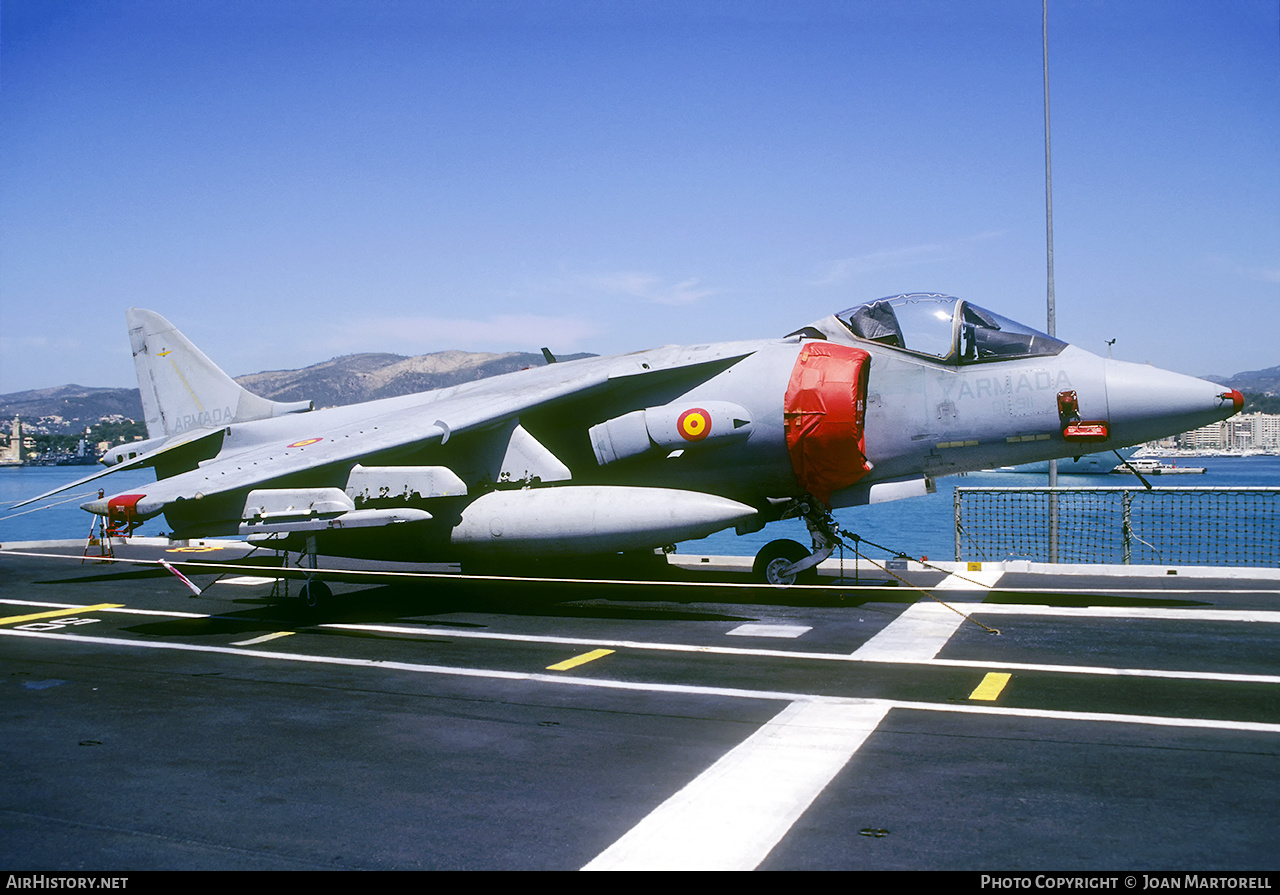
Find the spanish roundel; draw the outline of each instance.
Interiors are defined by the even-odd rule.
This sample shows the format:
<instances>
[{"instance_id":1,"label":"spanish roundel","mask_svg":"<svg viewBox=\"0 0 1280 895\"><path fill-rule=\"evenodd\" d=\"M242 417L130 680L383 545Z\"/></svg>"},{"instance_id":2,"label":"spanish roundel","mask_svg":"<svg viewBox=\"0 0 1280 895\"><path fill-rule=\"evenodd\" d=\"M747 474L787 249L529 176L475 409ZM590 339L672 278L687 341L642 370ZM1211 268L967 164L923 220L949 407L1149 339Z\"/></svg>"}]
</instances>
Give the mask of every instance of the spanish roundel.
<instances>
[{"instance_id":1,"label":"spanish roundel","mask_svg":"<svg viewBox=\"0 0 1280 895\"><path fill-rule=\"evenodd\" d=\"M685 411L677 419L677 429L681 437L688 441L694 442L703 440L708 436L711 430L711 421L710 414L704 409L695 407Z\"/></svg>"},{"instance_id":2,"label":"spanish roundel","mask_svg":"<svg viewBox=\"0 0 1280 895\"><path fill-rule=\"evenodd\" d=\"M323 441L323 437L316 437L314 438L306 439L286 445L289 448L296 448L303 447Z\"/></svg>"}]
</instances>

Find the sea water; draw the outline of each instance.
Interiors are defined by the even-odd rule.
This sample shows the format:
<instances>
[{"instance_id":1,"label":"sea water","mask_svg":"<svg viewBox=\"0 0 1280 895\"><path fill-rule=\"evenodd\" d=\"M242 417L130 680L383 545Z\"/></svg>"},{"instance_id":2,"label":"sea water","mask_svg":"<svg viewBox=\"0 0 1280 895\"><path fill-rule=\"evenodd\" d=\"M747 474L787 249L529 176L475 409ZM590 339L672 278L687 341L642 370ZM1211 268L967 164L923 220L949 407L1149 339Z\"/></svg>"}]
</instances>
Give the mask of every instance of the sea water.
<instances>
[{"instance_id":1,"label":"sea water","mask_svg":"<svg viewBox=\"0 0 1280 895\"><path fill-rule=\"evenodd\" d=\"M838 510L834 514L841 529L875 545L916 558L927 556L935 560L951 560L954 555L954 488L959 487L1037 487L1047 485L1046 475L985 472L939 478L935 494L868 506ZM152 470L125 470L83 485L39 504L13 510L11 505L89 475L96 467L0 467L0 545L18 541L87 538L95 518L78 508L81 503L97 498L100 487L109 495L143 489L155 479ZM1280 487L1280 456L1177 458L1177 465L1206 467L1205 475L1148 476L1153 487ZM732 530L678 545L679 554L752 555L772 539L788 537L808 546L810 540L802 520L785 520L767 525L763 530L738 537ZM1060 476L1060 487L1141 487L1133 476ZM168 532L163 517L146 521L136 534L158 536ZM885 552L867 549L872 556L883 556Z\"/></svg>"},{"instance_id":2,"label":"sea water","mask_svg":"<svg viewBox=\"0 0 1280 895\"><path fill-rule=\"evenodd\" d=\"M79 466L31 467L0 467L0 545L14 542L71 539L87 539L96 517L80 509L80 504L98 498L100 488L109 496L144 488L155 481L154 471L147 469L123 470L74 488L35 504L14 509L12 505L76 481L101 470L102 466ZM146 522L136 533L140 535L158 535L167 529L161 518Z\"/></svg>"}]
</instances>

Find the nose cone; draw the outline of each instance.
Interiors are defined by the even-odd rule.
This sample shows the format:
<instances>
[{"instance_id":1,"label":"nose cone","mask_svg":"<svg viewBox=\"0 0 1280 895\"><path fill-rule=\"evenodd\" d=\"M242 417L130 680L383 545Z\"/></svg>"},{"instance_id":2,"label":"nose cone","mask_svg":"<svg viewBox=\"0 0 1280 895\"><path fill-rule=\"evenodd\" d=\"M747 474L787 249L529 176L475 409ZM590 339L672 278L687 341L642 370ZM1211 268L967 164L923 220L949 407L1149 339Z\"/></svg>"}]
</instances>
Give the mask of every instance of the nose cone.
<instances>
[{"instance_id":1,"label":"nose cone","mask_svg":"<svg viewBox=\"0 0 1280 895\"><path fill-rule=\"evenodd\" d=\"M1106 381L1112 441L1126 445L1162 438L1199 428L1232 416L1243 407L1243 396L1237 391L1203 380L1145 365L1108 360L1106 364Z\"/></svg>"}]
</instances>

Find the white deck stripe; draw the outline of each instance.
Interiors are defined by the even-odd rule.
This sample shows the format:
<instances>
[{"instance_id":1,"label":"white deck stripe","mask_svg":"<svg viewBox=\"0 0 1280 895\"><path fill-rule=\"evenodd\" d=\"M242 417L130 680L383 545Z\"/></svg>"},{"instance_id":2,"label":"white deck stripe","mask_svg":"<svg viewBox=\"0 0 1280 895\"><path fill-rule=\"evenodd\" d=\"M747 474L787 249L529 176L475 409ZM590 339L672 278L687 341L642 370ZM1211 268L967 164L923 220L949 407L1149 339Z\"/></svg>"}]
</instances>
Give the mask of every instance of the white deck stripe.
<instances>
[{"instance_id":1,"label":"white deck stripe","mask_svg":"<svg viewBox=\"0 0 1280 895\"><path fill-rule=\"evenodd\" d=\"M873 703L887 707L929 711L993 714L1046 718L1261 732L1280 735L1280 723L1273 723L1123 714L1075 712L1035 709L1016 709L949 703L932 703L825 696L791 691L754 690L741 688L615 680L401 662L277 652L207 645L28 631L0 628L0 635L70 642L91 646L118 646L147 649L208 653L273 660L461 677L499 679L613 690L797 702L810 702L834 705L859 705ZM1051 666L1054 670L1070 672L1071 666Z\"/></svg>"},{"instance_id":2,"label":"white deck stripe","mask_svg":"<svg viewBox=\"0 0 1280 895\"><path fill-rule=\"evenodd\" d=\"M727 632L726 636L759 637L786 639L794 639L812 630L811 626L777 624L753 623L745 623Z\"/></svg>"},{"instance_id":3,"label":"white deck stripe","mask_svg":"<svg viewBox=\"0 0 1280 895\"><path fill-rule=\"evenodd\" d=\"M965 620L964 615L939 603L925 600L911 605L895 620L852 653L854 659L861 661L890 662L915 661L933 659ZM952 574L937 586L935 590L973 590L990 588L1003 574L998 571ZM977 604L961 604L962 612L971 613Z\"/></svg>"},{"instance_id":4,"label":"white deck stripe","mask_svg":"<svg viewBox=\"0 0 1280 895\"><path fill-rule=\"evenodd\" d=\"M759 865L885 717L890 705L873 702L824 703L796 701L679 791L583 868L587 870L751 870Z\"/></svg>"},{"instance_id":5,"label":"white deck stripe","mask_svg":"<svg viewBox=\"0 0 1280 895\"><path fill-rule=\"evenodd\" d=\"M971 614L992 615L1028 615L1085 618L1128 618L1158 621L1202 621L1280 623L1280 610L1228 610L1188 607L1148 607L1104 606L1070 607L1029 604L982 603L978 604L966 604L965 610Z\"/></svg>"},{"instance_id":6,"label":"white deck stripe","mask_svg":"<svg viewBox=\"0 0 1280 895\"><path fill-rule=\"evenodd\" d=\"M909 606L898 618L872 637L851 654L851 658L859 661L878 662L915 662L934 658L958 628L965 620L963 616L936 603L920 602Z\"/></svg>"},{"instance_id":7,"label":"white deck stripe","mask_svg":"<svg viewBox=\"0 0 1280 895\"><path fill-rule=\"evenodd\" d=\"M886 652L876 659L872 651L857 650L853 654L638 641L532 635L407 625L334 624L317 627L460 639L475 639L674 652L693 652L720 655L840 662L872 661L926 666L963 667L990 670L1015 670L1084 675L1126 676L1256 683L1280 683L1280 675L1247 674L1091 666L1073 666L1042 663L1018 663L978 660L950 660L912 657L910 648L903 648L895 659ZM1280 623L1279 611L1253 610L1168 609L1157 607L1103 607L1069 608L1005 604L966 604L964 609L972 615L988 614L1077 617L1124 617L1151 621L1182 620L1253 623ZM104 610L100 613L186 618L219 618L208 614L122 608ZM86 608L80 604L0 599L0 603L47 608ZM912 617L932 612L954 614L943 607L928 603L933 609L916 609ZM117 640L119 645L139 645L137 641Z\"/></svg>"},{"instance_id":8,"label":"white deck stripe","mask_svg":"<svg viewBox=\"0 0 1280 895\"><path fill-rule=\"evenodd\" d=\"M753 870L761 863L887 715L887 704L795 702L660 806L582 869L587 870ZM964 618L938 604L914 604L854 654L866 659L934 658ZM967 589L981 586L950 576L941 587ZM998 579L1000 573L985 573L991 583ZM933 609L944 609L951 618L941 616Z\"/></svg>"},{"instance_id":9,"label":"white deck stripe","mask_svg":"<svg viewBox=\"0 0 1280 895\"><path fill-rule=\"evenodd\" d=\"M961 571L953 572L945 579L932 589L957 590L989 590L1003 577L1004 571L997 569L981 571Z\"/></svg>"}]
</instances>

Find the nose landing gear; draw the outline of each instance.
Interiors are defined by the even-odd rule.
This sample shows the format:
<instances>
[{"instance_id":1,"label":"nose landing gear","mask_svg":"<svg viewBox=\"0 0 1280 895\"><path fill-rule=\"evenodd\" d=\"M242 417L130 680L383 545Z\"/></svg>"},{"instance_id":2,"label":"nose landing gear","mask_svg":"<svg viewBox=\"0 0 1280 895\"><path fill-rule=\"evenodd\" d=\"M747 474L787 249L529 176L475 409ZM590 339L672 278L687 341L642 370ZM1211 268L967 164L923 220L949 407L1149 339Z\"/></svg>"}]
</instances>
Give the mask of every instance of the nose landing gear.
<instances>
[{"instance_id":1,"label":"nose landing gear","mask_svg":"<svg viewBox=\"0 0 1280 895\"><path fill-rule=\"evenodd\" d=\"M811 552L798 542L790 539L778 539L768 543L758 553L753 564L753 575L755 579L764 583L780 586L786 586L796 583L813 583L816 579L816 569L810 568L796 572L795 568L801 561L811 556Z\"/></svg>"},{"instance_id":2,"label":"nose landing gear","mask_svg":"<svg viewBox=\"0 0 1280 895\"><path fill-rule=\"evenodd\" d=\"M838 527L829 511L814 508L812 503L802 502L784 516L803 516L812 538L813 549L809 550L794 540L780 539L769 542L759 551L753 564L753 575L760 582L780 586L817 583L817 566L829 557L840 540Z\"/></svg>"}]
</instances>

